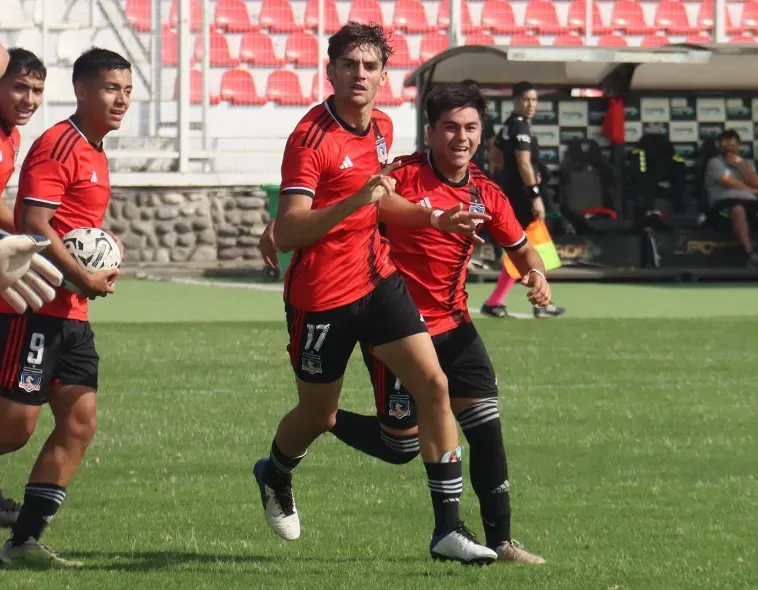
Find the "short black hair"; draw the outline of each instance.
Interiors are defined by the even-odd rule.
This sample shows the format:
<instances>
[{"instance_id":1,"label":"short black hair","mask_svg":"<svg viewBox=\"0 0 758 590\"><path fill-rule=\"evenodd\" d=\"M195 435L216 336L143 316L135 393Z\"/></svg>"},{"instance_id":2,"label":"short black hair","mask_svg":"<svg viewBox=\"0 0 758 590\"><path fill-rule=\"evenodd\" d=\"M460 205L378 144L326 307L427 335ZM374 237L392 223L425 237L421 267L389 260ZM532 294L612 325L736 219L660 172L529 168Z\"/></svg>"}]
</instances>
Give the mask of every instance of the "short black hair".
<instances>
[{"instance_id":1,"label":"short black hair","mask_svg":"<svg viewBox=\"0 0 758 590\"><path fill-rule=\"evenodd\" d=\"M131 70L131 63L118 53L105 49L93 47L80 55L74 63L73 70L72 81L75 83L82 80L91 79L99 75L101 71L126 70Z\"/></svg>"},{"instance_id":2,"label":"short black hair","mask_svg":"<svg viewBox=\"0 0 758 590\"><path fill-rule=\"evenodd\" d=\"M357 47L373 47L379 51L382 61L384 67L388 60L394 53L394 49L390 46L389 39L380 25L373 23L366 24L350 21L328 39L328 56L331 63L335 62L346 53Z\"/></svg>"},{"instance_id":3,"label":"short black hair","mask_svg":"<svg viewBox=\"0 0 758 590\"><path fill-rule=\"evenodd\" d=\"M465 79L460 83L465 85L474 87L479 88L479 84L473 79Z\"/></svg>"},{"instance_id":4,"label":"short black hair","mask_svg":"<svg viewBox=\"0 0 758 590\"><path fill-rule=\"evenodd\" d=\"M735 140L741 143L741 138L738 132L734 129L727 129L721 133L719 137L719 141L730 140Z\"/></svg>"},{"instance_id":5,"label":"short black hair","mask_svg":"<svg viewBox=\"0 0 758 590\"><path fill-rule=\"evenodd\" d=\"M457 84L445 84L435 85L426 97L425 106L427 118L429 125L434 125L439 121L443 113L454 109L470 107L476 109L481 120L485 119L487 107L485 100L478 88L464 83Z\"/></svg>"},{"instance_id":6,"label":"short black hair","mask_svg":"<svg viewBox=\"0 0 758 590\"><path fill-rule=\"evenodd\" d=\"M9 62L4 77L8 77L20 75L29 75L44 81L46 78L47 70L42 61L32 52L22 48L16 47L8 50L9 58Z\"/></svg>"},{"instance_id":7,"label":"short black hair","mask_svg":"<svg viewBox=\"0 0 758 590\"><path fill-rule=\"evenodd\" d=\"M535 90L534 85L527 81L523 81L514 85L512 90L512 94L513 98L519 98L523 96L527 92Z\"/></svg>"}]
</instances>

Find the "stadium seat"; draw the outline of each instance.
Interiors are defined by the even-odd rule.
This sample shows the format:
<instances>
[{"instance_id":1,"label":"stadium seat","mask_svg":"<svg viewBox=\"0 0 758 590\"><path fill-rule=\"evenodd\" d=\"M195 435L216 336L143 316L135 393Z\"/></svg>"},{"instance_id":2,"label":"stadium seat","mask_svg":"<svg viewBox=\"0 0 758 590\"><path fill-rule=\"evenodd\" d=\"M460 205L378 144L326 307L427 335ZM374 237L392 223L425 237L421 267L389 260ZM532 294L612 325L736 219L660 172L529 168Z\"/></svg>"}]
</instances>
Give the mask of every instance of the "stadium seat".
<instances>
[{"instance_id":1,"label":"stadium seat","mask_svg":"<svg viewBox=\"0 0 758 590\"><path fill-rule=\"evenodd\" d=\"M702 32L712 35L715 27L713 16L713 0L703 0L699 7L697 21L697 29ZM727 34L738 34L742 32L742 29L733 25L729 11L727 8L724 12L725 26Z\"/></svg>"},{"instance_id":2,"label":"stadium seat","mask_svg":"<svg viewBox=\"0 0 758 590\"><path fill-rule=\"evenodd\" d=\"M245 63L256 66L279 66L284 65L285 60L275 56L272 39L264 33L260 32L251 32L244 35L241 41L240 48L240 60Z\"/></svg>"},{"instance_id":3,"label":"stadium seat","mask_svg":"<svg viewBox=\"0 0 758 590\"><path fill-rule=\"evenodd\" d=\"M569 33L565 33L555 37L552 45L560 47L563 46L569 47L574 46L583 46L584 42L582 37L576 34Z\"/></svg>"},{"instance_id":4,"label":"stadium seat","mask_svg":"<svg viewBox=\"0 0 758 590\"><path fill-rule=\"evenodd\" d=\"M679 0L661 0L657 5L655 17L655 25L657 29L675 35L682 35L696 32L696 29L690 25L684 4Z\"/></svg>"},{"instance_id":5,"label":"stadium seat","mask_svg":"<svg viewBox=\"0 0 758 590\"><path fill-rule=\"evenodd\" d=\"M524 20L524 25L527 30L535 31L541 34L553 35L561 32L566 28L561 26L559 22L555 5L550 0L529 0L526 9Z\"/></svg>"},{"instance_id":6,"label":"stadium seat","mask_svg":"<svg viewBox=\"0 0 758 590\"><path fill-rule=\"evenodd\" d=\"M306 32L294 33L287 38L285 49L285 60L290 63L294 64L298 67L315 67L318 63L318 39L313 35Z\"/></svg>"},{"instance_id":7,"label":"stadium seat","mask_svg":"<svg viewBox=\"0 0 758 590\"><path fill-rule=\"evenodd\" d=\"M465 35L473 34L478 31L479 27L474 26L471 16L468 4L466 0L462 0L461 5L461 32ZM439 7L437 17L437 26L446 29L449 27L450 23L449 0L444 0L439 3Z\"/></svg>"},{"instance_id":8,"label":"stadium seat","mask_svg":"<svg viewBox=\"0 0 758 590\"><path fill-rule=\"evenodd\" d=\"M610 27L612 30L621 32L630 35L645 35L655 31L647 25L644 16L641 5L633 0L617 0L613 6Z\"/></svg>"},{"instance_id":9,"label":"stadium seat","mask_svg":"<svg viewBox=\"0 0 758 590\"><path fill-rule=\"evenodd\" d=\"M403 68L415 67L419 64L419 60L415 59L411 56L406 38L399 33L393 33L391 40L394 49L394 53L390 58L388 64L389 68Z\"/></svg>"},{"instance_id":10,"label":"stadium seat","mask_svg":"<svg viewBox=\"0 0 758 590\"><path fill-rule=\"evenodd\" d=\"M193 32L199 32L202 28L202 4L201 0L191 0L190 5L190 27ZM174 27L178 26L178 0L173 0L171 5L170 14L170 24Z\"/></svg>"},{"instance_id":11,"label":"stadium seat","mask_svg":"<svg viewBox=\"0 0 758 590\"><path fill-rule=\"evenodd\" d=\"M162 62L164 66L174 67L178 65L178 35L171 29L171 25L165 24L162 29L161 47L162 57Z\"/></svg>"},{"instance_id":12,"label":"stadium seat","mask_svg":"<svg viewBox=\"0 0 758 590\"><path fill-rule=\"evenodd\" d=\"M508 43L512 46L535 46L542 45L538 36L530 33L520 32L522 33L517 33L511 36L510 43Z\"/></svg>"},{"instance_id":13,"label":"stadium seat","mask_svg":"<svg viewBox=\"0 0 758 590\"><path fill-rule=\"evenodd\" d=\"M417 89L414 85L414 87L403 87L402 96L405 102L415 102L417 95ZM413 71L409 71L404 75L403 80L404 82L412 75Z\"/></svg>"},{"instance_id":14,"label":"stadium seat","mask_svg":"<svg viewBox=\"0 0 758 590\"><path fill-rule=\"evenodd\" d=\"M401 97L396 97L393 92L391 86L390 80L388 77L384 86L379 86L376 97L376 104L380 106L400 106L405 100Z\"/></svg>"},{"instance_id":15,"label":"stadium seat","mask_svg":"<svg viewBox=\"0 0 758 590\"><path fill-rule=\"evenodd\" d=\"M705 34L697 34L695 35L691 35L686 38L685 42L690 44L703 45L707 45L712 43L712 39L709 35Z\"/></svg>"},{"instance_id":16,"label":"stadium seat","mask_svg":"<svg viewBox=\"0 0 758 590\"><path fill-rule=\"evenodd\" d=\"M431 32L423 36L420 45L420 62L423 63L434 57L436 55L448 49L449 45L448 38L446 34L439 32Z\"/></svg>"},{"instance_id":17,"label":"stadium seat","mask_svg":"<svg viewBox=\"0 0 758 590\"><path fill-rule=\"evenodd\" d=\"M290 33L302 31L303 27L295 22L294 16L292 8L287 0L263 0L260 10L259 21L260 27L277 33Z\"/></svg>"},{"instance_id":18,"label":"stadium seat","mask_svg":"<svg viewBox=\"0 0 758 590\"><path fill-rule=\"evenodd\" d=\"M138 31L144 32L152 30L152 0L127 0L125 8L125 13L132 26Z\"/></svg>"},{"instance_id":19,"label":"stadium seat","mask_svg":"<svg viewBox=\"0 0 758 590\"><path fill-rule=\"evenodd\" d=\"M756 38L746 35L737 35L729 39L729 43L736 44L752 44L756 42Z\"/></svg>"},{"instance_id":20,"label":"stadium seat","mask_svg":"<svg viewBox=\"0 0 758 590\"><path fill-rule=\"evenodd\" d=\"M252 75L248 71L236 69L224 72L221 81L221 99L229 102L234 105L261 105L267 102L266 98L258 95Z\"/></svg>"},{"instance_id":21,"label":"stadium seat","mask_svg":"<svg viewBox=\"0 0 758 590\"><path fill-rule=\"evenodd\" d=\"M481 26L484 31L490 32L496 34L505 34L507 35L523 31L523 27L517 25L512 6L505 0L485 0L482 10L481 21Z\"/></svg>"},{"instance_id":22,"label":"stadium seat","mask_svg":"<svg viewBox=\"0 0 758 590\"><path fill-rule=\"evenodd\" d=\"M334 92L333 87L325 75L324 74L322 88L323 96L322 100L325 100ZM313 78L312 85L311 95L314 102L319 102L318 93L318 75L314 74Z\"/></svg>"},{"instance_id":23,"label":"stadium seat","mask_svg":"<svg viewBox=\"0 0 758 590\"><path fill-rule=\"evenodd\" d=\"M303 96L299 78L295 72L288 70L280 70L270 73L267 80L266 97L268 100L283 106L303 106L311 104L311 98Z\"/></svg>"},{"instance_id":24,"label":"stadium seat","mask_svg":"<svg viewBox=\"0 0 758 590\"><path fill-rule=\"evenodd\" d=\"M628 44L625 38L619 35L612 34L608 34L600 37L597 42L597 46L602 47L627 47Z\"/></svg>"},{"instance_id":25,"label":"stadium seat","mask_svg":"<svg viewBox=\"0 0 758 590\"><path fill-rule=\"evenodd\" d=\"M758 33L758 2L744 2L741 19L741 32L747 32Z\"/></svg>"},{"instance_id":26,"label":"stadium seat","mask_svg":"<svg viewBox=\"0 0 758 590\"><path fill-rule=\"evenodd\" d=\"M569 7L567 21L569 29L584 34L586 31L587 14L585 0L573 0ZM603 24L600 9L597 3L593 1L592 8L593 17L592 26L592 35L602 35L610 32L610 28Z\"/></svg>"},{"instance_id":27,"label":"stadium seat","mask_svg":"<svg viewBox=\"0 0 758 590\"><path fill-rule=\"evenodd\" d=\"M467 36L465 41L465 45L480 45L484 46L489 45L495 45L496 43L494 37L487 33L479 31Z\"/></svg>"},{"instance_id":28,"label":"stadium seat","mask_svg":"<svg viewBox=\"0 0 758 590\"><path fill-rule=\"evenodd\" d=\"M329 34L334 33L341 27L340 18L335 3L331 0L324 0L324 32ZM319 20L318 0L308 0L305 9L304 23L306 29L314 31L318 30Z\"/></svg>"},{"instance_id":29,"label":"stadium seat","mask_svg":"<svg viewBox=\"0 0 758 590\"><path fill-rule=\"evenodd\" d=\"M216 5L215 14L215 26L231 33L243 33L257 29L255 24L251 22L250 15L244 0L219 0Z\"/></svg>"},{"instance_id":30,"label":"stadium seat","mask_svg":"<svg viewBox=\"0 0 758 590\"><path fill-rule=\"evenodd\" d=\"M386 30L391 31L391 27L386 27L384 23L383 14L379 4L374 0L353 0L349 12L348 21L354 21L365 24L372 22L383 26Z\"/></svg>"},{"instance_id":31,"label":"stadium seat","mask_svg":"<svg viewBox=\"0 0 758 590\"><path fill-rule=\"evenodd\" d=\"M203 101L203 76L201 71L197 70L191 70L190 75L190 100L191 104L201 104ZM214 105L221 103L221 97L213 94L214 93L209 93L209 102ZM175 100L179 98L179 80L177 75L175 87L174 98Z\"/></svg>"},{"instance_id":32,"label":"stadium seat","mask_svg":"<svg viewBox=\"0 0 758 590\"><path fill-rule=\"evenodd\" d=\"M652 48L665 46L670 44L670 40L666 37L662 35L655 34L653 35L648 35L641 41L640 46Z\"/></svg>"},{"instance_id":33,"label":"stadium seat","mask_svg":"<svg viewBox=\"0 0 758 590\"><path fill-rule=\"evenodd\" d=\"M423 5L417 0L397 0L394 6L393 19L393 27L398 30L404 31L410 33L424 33L433 31L436 27L430 25Z\"/></svg>"},{"instance_id":34,"label":"stadium seat","mask_svg":"<svg viewBox=\"0 0 758 590\"><path fill-rule=\"evenodd\" d=\"M211 26L209 40L209 62L211 67L233 67L240 65L240 60L231 56L227 40L223 33ZM195 39L193 58L196 63L202 61L204 52L203 48L204 44L204 40L203 35L198 35Z\"/></svg>"}]
</instances>

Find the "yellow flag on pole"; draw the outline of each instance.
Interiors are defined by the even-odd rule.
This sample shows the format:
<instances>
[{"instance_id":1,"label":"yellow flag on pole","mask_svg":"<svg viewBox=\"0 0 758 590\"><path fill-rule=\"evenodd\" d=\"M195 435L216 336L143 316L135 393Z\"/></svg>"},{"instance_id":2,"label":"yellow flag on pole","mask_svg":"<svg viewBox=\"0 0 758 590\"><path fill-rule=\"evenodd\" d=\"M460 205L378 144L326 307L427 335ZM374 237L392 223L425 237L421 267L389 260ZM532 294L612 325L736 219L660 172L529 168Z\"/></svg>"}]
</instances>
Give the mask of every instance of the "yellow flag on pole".
<instances>
[{"instance_id":1,"label":"yellow flag on pole","mask_svg":"<svg viewBox=\"0 0 758 590\"><path fill-rule=\"evenodd\" d=\"M526 236L530 243L541 257L543 261L544 266L547 271L561 267L561 261L557 250L553 242L552 238L544 221L537 219L532 222L525 230ZM521 274L509 259L506 252L503 259L504 264L510 277L518 279L521 278Z\"/></svg>"}]
</instances>

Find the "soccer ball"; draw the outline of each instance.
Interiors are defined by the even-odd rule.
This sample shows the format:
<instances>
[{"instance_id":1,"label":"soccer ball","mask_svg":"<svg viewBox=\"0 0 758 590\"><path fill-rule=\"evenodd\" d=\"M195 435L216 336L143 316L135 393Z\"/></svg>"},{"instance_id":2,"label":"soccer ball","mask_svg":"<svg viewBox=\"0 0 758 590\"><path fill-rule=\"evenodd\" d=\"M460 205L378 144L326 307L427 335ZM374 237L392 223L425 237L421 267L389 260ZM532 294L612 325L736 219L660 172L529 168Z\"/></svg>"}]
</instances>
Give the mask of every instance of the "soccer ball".
<instances>
[{"instance_id":1,"label":"soccer ball","mask_svg":"<svg viewBox=\"0 0 758 590\"><path fill-rule=\"evenodd\" d=\"M80 228L72 230L63 236L62 241L69 252L87 272L92 273L104 270L119 269L121 262L121 255L118 245L111 235L98 228ZM63 285L72 292L79 293L79 289L66 280Z\"/></svg>"}]
</instances>

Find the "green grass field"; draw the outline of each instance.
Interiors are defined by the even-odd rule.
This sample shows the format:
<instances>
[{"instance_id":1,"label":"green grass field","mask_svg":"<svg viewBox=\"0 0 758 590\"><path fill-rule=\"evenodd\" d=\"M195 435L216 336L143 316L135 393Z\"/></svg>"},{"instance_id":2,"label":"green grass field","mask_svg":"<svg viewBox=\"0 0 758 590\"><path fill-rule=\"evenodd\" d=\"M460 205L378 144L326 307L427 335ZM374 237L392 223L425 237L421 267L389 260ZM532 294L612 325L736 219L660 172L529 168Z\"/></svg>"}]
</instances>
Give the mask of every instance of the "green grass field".
<instances>
[{"instance_id":1,"label":"green grass field","mask_svg":"<svg viewBox=\"0 0 758 590\"><path fill-rule=\"evenodd\" d=\"M86 563L84 570L57 572L0 570L0 589L104 589L234 588L329 589L443 588L626 589L758 588L758 470L758 286L554 285L554 300L570 309L566 317L551 321L479 319L477 323L498 370L502 418L510 464L515 537L549 561L539 568L498 564L485 569L433 563L428 557L431 511L421 462L394 468L358 454L327 435L317 442L296 474L296 493L304 534L295 544L282 541L267 529L250 471L254 460L266 454L278 420L296 399L288 363L280 292L122 280L116 295L91 306L102 361L99 430L66 501L45 537L51 546ZM0 462L0 487L17 498L51 421L47 411L28 447ZM365 371L356 355L349 370L343 406L369 412L373 401ZM462 500L463 516L476 532L481 530L475 496L469 485ZM471 307L478 307L491 285L471 285ZM529 311L519 286L510 296L515 310Z\"/></svg>"}]
</instances>

